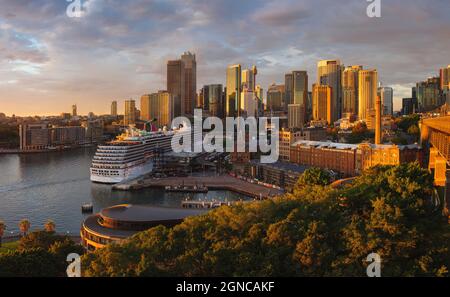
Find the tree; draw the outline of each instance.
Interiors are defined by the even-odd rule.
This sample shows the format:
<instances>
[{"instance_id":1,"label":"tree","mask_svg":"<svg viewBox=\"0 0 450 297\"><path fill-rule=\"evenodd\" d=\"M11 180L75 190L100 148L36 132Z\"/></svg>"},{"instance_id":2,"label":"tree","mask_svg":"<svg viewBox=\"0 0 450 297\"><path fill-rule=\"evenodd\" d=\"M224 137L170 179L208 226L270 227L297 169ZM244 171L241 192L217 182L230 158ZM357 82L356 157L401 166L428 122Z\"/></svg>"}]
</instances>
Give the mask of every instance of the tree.
<instances>
[{"instance_id":1,"label":"tree","mask_svg":"<svg viewBox=\"0 0 450 297\"><path fill-rule=\"evenodd\" d=\"M55 232L55 226L56 228L54 221L50 220L49 220L45 223L44 228L47 232L51 232L51 233Z\"/></svg>"},{"instance_id":2,"label":"tree","mask_svg":"<svg viewBox=\"0 0 450 297\"><path fill-rule=\"evenodd\" d=\"M19 247L15 250L0 254L0 277L61 277L66 275L67 262L66 261L68 255L72 253L83 255L84 250L80 245L75 243L68 237L55 234L51 232L43 231L36 231L28 234L20 239Z\"/></svg>"},{"instance_id":3,"label":"tree","mask_svg":"<svg viewBox=\"0 0 450 297\"><path fill-rule=\"evenodd\" d=\"M62 276L57 270L55 259L48 251L41 249L31 249L29 250L19 250L9 251L0 255L0 277L51 277Z\"/></svg>"},{"instance_id":4,"label":"tree","mask_svg":"<svg viewBox=\"0 0 450 297\"><path fill-rule=\"evenodd\" d=\"M18 248L22 250L32 249L37 248L41 248L45 250L49 249L52 244L63 241L68 237L66 236L58 235L54 233L45 231L36 231L28 234L24 236L20 239L19 246Z\"/></svg>"},{"instance_id":5,"label":"tree","mask_svg":"<svg viewBox=\"0 0 450 297\"><path fill-rule=\"evenodd\" d=\"M0 220L0 248L2 245L2 238L4 234L4 232L6 228L5 224L4 222Z\"/></svg>"},{"instance_id":6,"label":"tree","mask_svg":"<svg viewBox=\"0 0 450 297\"><path fill-rule=\"evenodd\" d=\"M415 137L416 140L418 138L420 134L420 130L418 126L414 124L412 125L408 128L407 133Z\"/></svg>"},{"instance_id":7,"label":"tree","mask_svg":"<svg viewBox=\"0 0 450 297\"><path fill-rule=\"evenodd\" d=\"M19 224L19 228L22 233L23 236L25 236L28 232L31 226L30 222L26 219L22 219L24 220L21 220Z\"/></svg>"},{"instance_id":8,"label":"tree","mask_svg":"<svg viewBox=\"0 0 450 297\"><path fill-rule=\"evenodd\" d=\"M383 261L382 274L386 276L448 276L450 264L450 232L446 218L442 214L443 206L432 204L433 179L430 173L415 163L396 166L378 166L366 171L347 187L335 189L324 185L327 178L318 178L317 170L310 170L306 176L310 175L315 178L303 178L298 191L274 199L257 202L243 203L217 208L203 215L188 218L182 223L172 228L159 226L140 233L118 244L112 244L82 257L83 275L88 276L267 276L365 276L367 264L364 259L371 253L378 253Z\"/></svg>"},{"instance_id":9,"label":"tree","mask_svg":"<svg viewBox=\"0 0 450 297\"><path fill-rule=\"evenodd\" d=\"M297 185L301 186L310 185L317 185L324 186L330 184L332 179L329 171L320 168L314 167L310 168L308 168L300 177L297 183Z\"/></svg>"}]
</instances>

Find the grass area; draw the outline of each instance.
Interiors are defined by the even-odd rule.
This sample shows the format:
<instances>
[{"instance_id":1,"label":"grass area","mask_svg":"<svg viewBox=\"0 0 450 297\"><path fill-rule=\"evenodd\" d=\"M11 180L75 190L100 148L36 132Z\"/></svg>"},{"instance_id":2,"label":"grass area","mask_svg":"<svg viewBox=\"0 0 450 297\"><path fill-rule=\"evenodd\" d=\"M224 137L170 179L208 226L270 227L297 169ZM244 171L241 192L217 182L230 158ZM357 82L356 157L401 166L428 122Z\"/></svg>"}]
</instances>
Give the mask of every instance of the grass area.
<instances>
[{"instance_id":1,"label":"grass area","mask_svg":"<svg viewBox=\"0 0 450 297\"><path fill-rule=\"evenodd\" d=\"M2 246L0 248L0 254L6 252L10 250L15 250L19 245L19 241L15 241L15 242L2 243Z\"/></svg>"}]
</instances>

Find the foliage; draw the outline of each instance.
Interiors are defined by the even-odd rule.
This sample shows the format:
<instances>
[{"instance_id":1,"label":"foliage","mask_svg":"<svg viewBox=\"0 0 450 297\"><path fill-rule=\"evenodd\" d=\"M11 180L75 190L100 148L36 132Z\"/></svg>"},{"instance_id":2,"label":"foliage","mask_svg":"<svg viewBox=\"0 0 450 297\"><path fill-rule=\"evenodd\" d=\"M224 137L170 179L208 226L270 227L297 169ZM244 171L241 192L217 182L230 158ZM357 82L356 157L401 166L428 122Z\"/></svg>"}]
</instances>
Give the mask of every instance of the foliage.
<instances>
[{"instance_id":1,"label":"foliage","mask_svg":"<svg viewBox=\"0 0 450 297\"><path fill-rule=\"evenodd\" d=\"M398 128L404 131L404 132L408 132L408 129L412 126L418 126L419 121L420 119L420 115L416 114L414 114L412 115L406 116L399 119L397 123Z\"/></svg>"},{"instance_id":2,"label":"foliage","mask_svg":"<svg viewBox=\"0 0 450 297\"><path fill-rule=\"evenodd\" d=\"M66 258L69 253L77 253L82 255L84 251L82 247L72 241L69 237L58 235L53 232L41 231L36 231L28 234L21 238L19 242L14 244L16 248L11 248L4 252L0 253L0 277L8 277L12 276L17 277L60 277L65 276L67 265Z\"/></svg>"},{"instance_id":3,"label":"foliage","mask_svg":"<svg viewBox=\"0 0 450 297\"><path fill-rule=\"evenodd\" d=\"M30 220L24 219L19 222L19 228L23 235L25 236L28 232L31 226L30 222L28 221Z\"/></svg>"},{"instance_id":4,"label":"foliage","mask_svg":"<svg viewBox=\"0 0 450 297\"><path fill-rule=\"evenodd\" d=\"M413 136L416 141L419 139L420 134L420 130L418 126L414 124L415 125L412 125L408 128L407 133L412 136Z\"/></svg>"},{"instance_id":5,"label":"foliage","mask_svg":"<svg viewBox=\"0 0 450 297\"><path fill-rule=\"evenodd\" d=\"M330 184L332 179L330 172L326 170L320 168L314 167L310 168L308 168L300 177L297 183L297 187L301 186L312 185L319 185L324 186Z\"/></svg>"},{"instance_id":6,"label":"foliage","mask_svg":"<svg viewBox=\"0 0 450 297\"><path fill-rule=\"evenodd\" d=\"M346 136L346 142L353 144L361 143L365 140L369 139L374 138L374 134L373 132L368 130L367 127L366 123L362 122L358 122L352 129L352 133L347 135Z\"/></svg>"},{"instance_id":7,"label":"foliage","mask_svg":"<svg viewBox=\"0 0 450 297\"><path fill-rule=\"evenodd\" d=\"M54 232L56 227L55 223L53 222L55 221L49 220L45 223L44 227L45 231L50 232Z\"/></svg>"},{"instance_id":8,"label":"foliage","mask_svg":"<svg viewBox=\"0 0 450 297\"><path fill-rule=\"evenodd\" d=\"M373 252L379 253L382 259L382 276L417 276L448 275L450 238L448 226L442 215L442 207L433 205L430 199L433 185L431 175L416 163L394 167L374 167L356 179L353 184L341 189L335 189L329 186L309 185L300 187L292 194L261 202L243 203L218 208L203 215L186 219L183 223L172 228L159 226L138 234L123 243L109 245L103 249L84 255L82 261L85 276L366 276L366 256Z\"/></svg>"},{"instance_id":9,"label":"foliage","mask_svg":"<svg viewBox=\"0 0 450 297\"><path fill-rule=\"evenodd\" d=\"M19 135L18 128L17 126L13 126L5 125L0 124L0 143L6 143L11 145L12 146L18 146L19 144Z\"/></svg>"}]
</instances>

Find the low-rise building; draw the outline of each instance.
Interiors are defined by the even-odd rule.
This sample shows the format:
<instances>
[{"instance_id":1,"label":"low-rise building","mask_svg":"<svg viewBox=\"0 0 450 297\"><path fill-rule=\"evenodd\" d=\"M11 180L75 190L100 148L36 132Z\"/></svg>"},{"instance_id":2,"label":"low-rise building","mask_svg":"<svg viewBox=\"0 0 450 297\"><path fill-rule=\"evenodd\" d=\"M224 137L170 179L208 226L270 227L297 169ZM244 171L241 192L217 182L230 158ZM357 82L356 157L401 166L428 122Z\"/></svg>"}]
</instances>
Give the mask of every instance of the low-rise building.
<instances>
[{"instance_id":1,"label":"low-rise building","mask_svg":"<svg viewBox=\"0 0 450 297\"><path fill-rule=\"evenodd\" d=\"M357 172L357 152L358 146L353 144L346 144L329 142L307 141L302 140L293 144L291 148L291 155L290 160L294 163L308 166L317 167L334 171L341 174L343 176L354 176Z\"/></svg>"},{"instance_id":2,"label":"low-rise building","mask_svg":"<svg viewBox=\"0 0 450 297\"><path fill-rule=\"evenodd\" d=\"M385 144L377 145L368 143L356 144L335 143L331 142L303 141L299 141L291 146L291 155L290 160L295 163L310 166L331 170L341 174L344 177L354 176L371 167L378 165L397 165L405 163L417 161L422 165L423 159L422 149L417 144L409 145L397 145Z\"/></svg>"},{"instance_id":3,"label":"low-rise building","mask_svg":"<svg viewBox=\"0 0 450 297\"><path fill-rule=\"evenodd\" d=\"M293 188L298 180L300 176L309 166L300 165L292 163L283 162L279 162L264 164L253 160L246 165L245 170L246 174L251 177L265 183L277 186L287 191L292 191Z\"/></svg>"},{"instance_id":4,"label":"low-rise building","mask_svg":"<svg viewBox=\"0 0 450 297\"><path fill-rule=\"evenodd\" d=\"M90 216L84 220L80 232L82 246L91 251L104 247L108 244L112 243L116 243L128 238L139 232L161 225L168 227L172 227L182 222L186 217L198 215L204 213L205 209L184 209L143 206L126 204L124 205L119 205L103 209L97 214Z\"/></svg>"}]
</instances>

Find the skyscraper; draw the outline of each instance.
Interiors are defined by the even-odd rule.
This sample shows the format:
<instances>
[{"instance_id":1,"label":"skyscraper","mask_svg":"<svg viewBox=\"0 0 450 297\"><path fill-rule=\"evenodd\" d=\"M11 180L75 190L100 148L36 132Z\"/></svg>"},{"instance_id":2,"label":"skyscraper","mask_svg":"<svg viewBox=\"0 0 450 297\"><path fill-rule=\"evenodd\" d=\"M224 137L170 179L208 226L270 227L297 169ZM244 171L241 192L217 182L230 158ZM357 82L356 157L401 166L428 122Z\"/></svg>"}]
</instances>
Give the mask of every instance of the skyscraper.
<instances>
[{"instance_id":1,"label":"skyscraper","mask_svg":"<svg viewBox=\"0 0 450 297\"><path fill-rule=\"evenodd\" d=\"M358 85L359 87L358 79L358 75L359 71L363 69L363 67L359 65L351 66L345 68L343 72L342 79L342 93L343 116L348 118L357 115L358 111Z\"/></svg>"},{"instance_id":2,"label":"skyscraper","mask_svg":"<svg viewBox=\"0 0 450 297\"><path fill-rule=\"evenodd\" d=\"M374 115L376 97L377 95L377 91L378 77L377 70L360 70L358 77L358 116L359 120L366 121L369 127L369 121L372 115Z\"/></svg>"},{"instance_id":3,"label":"skyscraper","mask_svg":"<svg viewBox=\"0 0 450 297\"><path fill-rule=\"evenodd\" d=\"M294 103L293 100L293 96L292 92L293 88L293 74L291 73L287 73L289 74L285 74L285 93L284 106L285 110L287 110L287 106Z\"/></svg>"},{"instance_id":4,"label":"skyscraper","mask_svg":"<svg viewBox=\"0 0 450 297\"><path fill-rule=\"evenodd\" d=\"M328 124L332 123L333 110L332 101L332 88L325 85L321 85L313 84L312 98L313 104L313 120L318 121L326 120Z\"/></svg>"},{"instance_id":5,"label":"skyscraper","mask_svg":"<svg viewBox=\"0 0 450 297\"><path fill-rule=\"evenodd\" d=\"M266 109L270 111L280 111L284 110L284 104L283 106L285 95L285 87L284 85L280 85L272 84L268 89L267 94L267 98Z\"/></svg>"},{"instance_id":6,"label":"skyscraper","mask_svg":"<svg viewBox=\"0 0 450 297\"><path fill-rule=\"evenodd\" d=\"M125 101L125 110L124 121L124 125L130 125L135 124L136 120L136 111L135 100L131 99Z\"/></svg>"},{"instance_id":7,"label":"skyscraper","mask_svg":"<svg viewBox=\"0 0 450 297\"><path fill-rule=\"evenodd\" d=\"M173 102L173 97L169 92L165 91L159 91L159 92L141 96L141 119L145 121L152 121L154 120L157 127L170 126L172 121L174 117Z\"/></svg>"},{"instance_id":8,"label":"skyscraper","mask_svg":"<svg viewBox=\"0 0 450 297\"><path fill-rule=\"evenodd\" d=\"M113 116L117 116L117 101L112 101L111 106L111 115Z\"/></svg>"},{"instance_id":9,"label":"skyscraper","mask_svg":"<svg viewBox=\"0 0 450 297\"><path fill-rule=\"evenodd\" d=\"M223 97L223 88L222 84L215 84L206 86L203 88L207 87L208 92L209 110L211 116L213 116L221 118L224 116L223 103L222 101Z\"/></svg>"},{"instance_id":10,"label":"skyscraper","mask_svg":"<svg viewBox=\"0 0 450 297\"><path fill-rule=\"evenodd\" d=\"M189 52L185 52L181 57L181 61L183 62L184 70L184 81L185 79L184 87L185 85L184 97L181 98L181 113L184 115L192 115L195 106L197 85L196 80L197 71L196 70L196 55Z\"/></svg>"},{"instance_id":11,"label":"skyscraper","mask_svg":"<svg viewBox=\"0 0 450 297\"><path fill-rule=\"evenodd\" d=\"M331 101L333 111L332 116L332 123L342 117L342 100L341 81L342 65L340 64L340 60L323 60L318 62L317 83L319 85L326 85L332 88L332 103Z\"/></svg>"},{"instance_id":12,"label":"skyscraper","mask_svg":"<svg viewBox=\"0 0 450 297\"><path fill-rule=\"evenodd\" d=\"M301 123L305 123L306 119L308 118L306 114L307 107L308 93L308 76L306 71L292 71L292 93L291 104L296 104L300 105L300 119Z\"/></svg>"},{"instance_id":13,"label":"skyscraper","mask_svg":"<svg viewBox=\"0 0 450 297\"><path fill-rule=\"evenodd\" d=\"M430 77L425 81L416 83L416 91L418 102L420 112L429 111L433 109L438 107L441 103L440 90L440 78L436 77Z\"/></svg>"},{"instance_id":14,"label":"skyscraper","mask_svg":"<svg viewBox=\"0 0 450 297\"><path fill-rule=\"evenodd\" d=\"M240 105L241 85L241 67L240 63L235 65L227 66L226 85L226 116L233 117L238 116L240 112L240 108L241 104Z\"/></svg>"},{"instance_id":15,"label":"skyscraper","mask_svg":"<svg viewBox=\"0 0 450 297\"><path fill-rule=\"evenodd\" d=\"M440 69L440 89L443 91L448 91L450 87L450 65L448 65L447 68L444 68Z\"/></svg>"},{"instance_id":16,"label":"skyscraper","mask_svg":"<svg viewBox=\"0 0 450 297\"><path fill-rule=\"evenodd\" d=\"M175 117L182 116L182 102L184 102L186 89L185 76L185 70L184 65L182 60L171 60L173 61L168 61L167 66L167 91L172 94L174 102L174 113ZM183 109L184 112L184 106Z\"/></svg>"},{"instance_id":17,"label":"skyscraper","mask_svg":"<svg viewBox=\"0 0 450 297\"><path fill-rule=\"evenodd\" d=\"M390 87L379 87L378 89L378 93L377 95L381 98L382 108L382 115L393 115L393 89Z\"/></svg>"},{"instance_id":18,"label":"skyscraper","mask_svg":"<svg viewBox=\"0 0 450 297\"><path fill-rule=\"evenodd\" d=\"M75 104L76 105L72 105L72 116L75 116L73 117L77 116L77 105Z\"/></svg>"},{"instance_id":19,"label":"skyscraper","mask_svg":"<svg viewBox=\"0 0 450 297\"><path fill-rule=\"evenodd\" d=\"M301 114L302 110L300 104L289 104L288 107L288 126L290 129L299 128L303 127L303 121L302 123L303 118Z\"/></svg>"},{"instance_id":20,"label":"skyscraper","mask_svg":"<svg viewBox=\"0 0 450 297\"><path fill-rule=\"evenodd\" d=\"M256 85L256 80L257 70L256 66L254 66L250 69L246 69L242 70L242 89L247 88L247 90L250 90L255 91Z\"/></svg>"}]
</instances>

